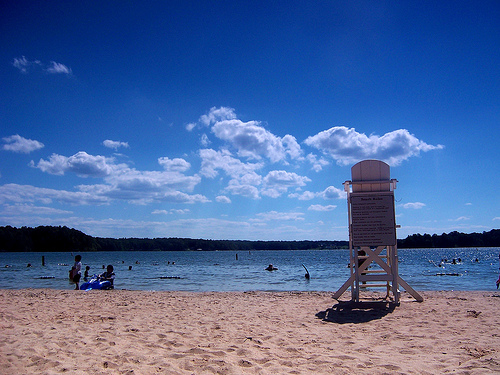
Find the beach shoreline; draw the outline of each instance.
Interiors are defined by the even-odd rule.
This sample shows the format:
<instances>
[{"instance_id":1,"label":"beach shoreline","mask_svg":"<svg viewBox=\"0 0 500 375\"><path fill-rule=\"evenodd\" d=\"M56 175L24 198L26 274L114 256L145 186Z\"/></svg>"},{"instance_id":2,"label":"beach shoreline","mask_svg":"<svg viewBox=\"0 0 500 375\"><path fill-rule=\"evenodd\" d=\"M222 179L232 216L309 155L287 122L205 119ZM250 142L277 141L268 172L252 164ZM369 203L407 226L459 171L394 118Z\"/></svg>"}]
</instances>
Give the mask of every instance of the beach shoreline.
<instances>
[{"instance_id":1,"label":"beach shoreline","mask_svg":"<svg viewBox=\"0 0 500 375\"><path fill-rule=\"evenodd\" d=\"M190 292L113 290L88 292L68 290L38 289L4 290L0 292L0 373L5 374L179 374L380 374L388 373L429 374L452 372L456 374L487 374L500 373L500 344L499 323L500 291L435 291L421 292L425 302L418 303L408 293L402 292L400 306L384 303L379 292L362 293L364 305L352 306L348 303L350 292L345 293L339 301L332 299L333 292Z\"/></svg>"}]
</instances>

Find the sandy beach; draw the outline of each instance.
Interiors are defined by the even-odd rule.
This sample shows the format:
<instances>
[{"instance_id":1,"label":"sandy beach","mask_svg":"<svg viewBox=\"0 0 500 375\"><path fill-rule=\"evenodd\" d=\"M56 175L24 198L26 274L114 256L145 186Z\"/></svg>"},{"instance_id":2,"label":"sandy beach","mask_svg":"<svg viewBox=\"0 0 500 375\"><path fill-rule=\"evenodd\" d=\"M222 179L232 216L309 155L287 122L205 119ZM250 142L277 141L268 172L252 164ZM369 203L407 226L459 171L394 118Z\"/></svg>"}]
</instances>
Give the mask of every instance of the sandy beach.
<instances>
[{"instance_id":1,"label":"sandy beach","mask_svg":"<svg viewBox=\"0 0 500 375\"><path fill-rule=\"evenodd\" d=\"M5 374L331 374L487 374L500 373L500 292L423 292L424 302L419 303L403 292L400 306L392 306L379 299L377 294L366 294L363 305L353 307L348 301L350 294L346 293L341 301L334 300L329 292L260 292L218 293L155 292L116 290L87 292L40 289L0 290L0 373Z\"/></svg>"}]
</instances>

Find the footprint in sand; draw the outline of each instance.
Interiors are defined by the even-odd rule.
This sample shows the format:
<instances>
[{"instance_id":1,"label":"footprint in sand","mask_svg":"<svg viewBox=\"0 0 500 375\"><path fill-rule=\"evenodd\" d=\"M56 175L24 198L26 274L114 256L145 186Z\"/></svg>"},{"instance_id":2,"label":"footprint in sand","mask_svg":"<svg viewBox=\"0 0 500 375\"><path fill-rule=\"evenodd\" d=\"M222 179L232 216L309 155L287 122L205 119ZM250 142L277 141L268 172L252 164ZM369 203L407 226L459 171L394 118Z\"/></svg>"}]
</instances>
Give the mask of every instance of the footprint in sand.
<instances>
[{"instance_id":1,"label":"footprint in sand","mask_svg":"<svg viewBox=\"0 0 500 375\"><path fill-rule=\"evenodd\" d=\"M242 360L244 359L240 360L239 359L238 364L239 366L249 368L247 367L252 367L253 365L252 363L246 360Z\"/></svg>"}]
</instances>

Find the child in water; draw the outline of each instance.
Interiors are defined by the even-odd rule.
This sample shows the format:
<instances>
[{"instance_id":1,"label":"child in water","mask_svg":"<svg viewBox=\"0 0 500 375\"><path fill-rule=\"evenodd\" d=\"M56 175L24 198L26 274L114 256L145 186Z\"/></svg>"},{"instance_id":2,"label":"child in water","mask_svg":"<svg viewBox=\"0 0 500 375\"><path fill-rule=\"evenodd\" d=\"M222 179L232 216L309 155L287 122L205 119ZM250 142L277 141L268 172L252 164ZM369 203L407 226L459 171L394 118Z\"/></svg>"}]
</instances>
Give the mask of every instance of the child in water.
<instances>
[{"instance_id":1,"label":"child in water","mask_svg":"<svg viewBox=\"0 0 500 375\"><path fill-rule=\"evenodd\" d=\"M100 275L99 276L99 280L102 281L109 281L110 283L109 289L113 289L114 287L114 282L115 276L114 269L112 265L108 265L107 268L106 272L105 272Z\"/></svg>"},{"instance_id":2,"label":"child in water","mask_svg":"<svg viewBox=\"0 0 500 375\"><path fill-rule=\"evenodd\" d=\"M88 281L90 266L87 265L85 269L84 276L84 281Z\"/></svg>"}]
</instances>

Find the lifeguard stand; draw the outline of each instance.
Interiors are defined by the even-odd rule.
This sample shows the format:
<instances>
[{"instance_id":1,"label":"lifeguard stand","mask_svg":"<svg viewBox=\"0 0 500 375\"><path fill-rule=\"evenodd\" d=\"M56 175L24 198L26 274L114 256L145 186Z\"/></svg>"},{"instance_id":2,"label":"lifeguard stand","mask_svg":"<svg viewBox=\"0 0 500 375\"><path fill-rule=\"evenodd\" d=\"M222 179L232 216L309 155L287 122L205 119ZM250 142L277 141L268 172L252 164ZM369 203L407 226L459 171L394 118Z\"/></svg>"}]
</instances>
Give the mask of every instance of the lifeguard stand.
<instances>
[{"instance_id":1,"label":"lifeguard stand","mask_svg":"<svg viewBox=\"0 0 500 375\"><path fill-rule=\"evenodd\" d=\"M401 278L398 273L398 261L395 217L394 196L397 180L390 178L390 168L388 164L377 160L365 160L354 165L351 169L351 181L344 182L344 188L347 193L349 229L350 277L338 291L334 294L333 298L338 299L350 286L351 290L352 301L359 302L360 294L360 289L371 288L386 288L387 292L386 298L389 298L392 290L394 302L399 303L400 296L399 287L400 285L419 302L423 301L422 297ZM369 268L373 262L373 267Z\"/></svg>"}]
</instances>

